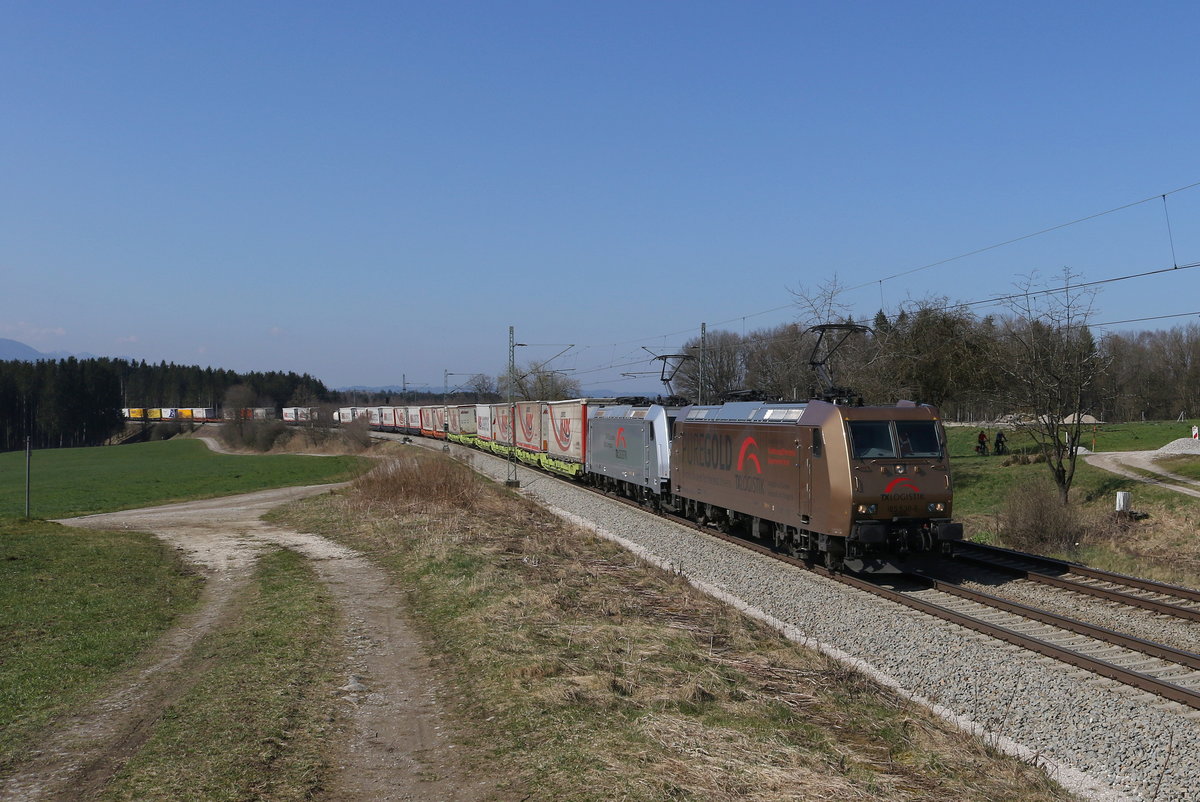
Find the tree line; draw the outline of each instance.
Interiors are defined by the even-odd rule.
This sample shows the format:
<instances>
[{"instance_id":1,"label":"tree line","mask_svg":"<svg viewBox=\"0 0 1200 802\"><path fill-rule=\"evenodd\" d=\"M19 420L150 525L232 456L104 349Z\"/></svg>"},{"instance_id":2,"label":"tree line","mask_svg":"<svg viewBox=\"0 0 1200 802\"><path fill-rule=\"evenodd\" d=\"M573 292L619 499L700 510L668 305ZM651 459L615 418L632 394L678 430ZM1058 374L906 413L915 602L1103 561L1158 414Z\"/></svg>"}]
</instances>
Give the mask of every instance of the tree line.
<instances>
[{"instance_id":1,"label":"tree line","mask_svg":"<svg viewBox=\"0 0 1200 802\"><path fill-rule=\"evenodd\" d=\"M1044 320L974 316L960 309L925 304L890 316L878 313L865 334L850 337L830 361L836 383L852 388L867 404L908 400L935 405L949 421L997 421L1011 416L1082 412L1106 421L1159 420L1200 417L1200 325L1192 324L1159 331L1113 332L1096 338L1088 327L1065 329ZM675 377L675 391L688 398L712 403L749 387L757 397L801 401L821 392L820 379L809 364L818 336L805 325L790 323L743 334L720 330L709 332L703 347L698 336L688 341L683 349L689 356Z\"/></svg>"},{"instance_id":2,"label":"tree line","mask_svg":"<svg viewBox=\"0 0 1200 802\"><path fill-rule=\"evenodd\" d=\"M245 388L244 395L260 407L307 406L330 401L335 397L322 382L306 374L271 372L240 373L228 370L103 358L79 360L73 357L61 360L25 361L0 361L0 451L23 449L28 438L34 448L90 446L102 444L124 429L123 407L220 407L232 388Z\"/></svg>"}]
</instances>

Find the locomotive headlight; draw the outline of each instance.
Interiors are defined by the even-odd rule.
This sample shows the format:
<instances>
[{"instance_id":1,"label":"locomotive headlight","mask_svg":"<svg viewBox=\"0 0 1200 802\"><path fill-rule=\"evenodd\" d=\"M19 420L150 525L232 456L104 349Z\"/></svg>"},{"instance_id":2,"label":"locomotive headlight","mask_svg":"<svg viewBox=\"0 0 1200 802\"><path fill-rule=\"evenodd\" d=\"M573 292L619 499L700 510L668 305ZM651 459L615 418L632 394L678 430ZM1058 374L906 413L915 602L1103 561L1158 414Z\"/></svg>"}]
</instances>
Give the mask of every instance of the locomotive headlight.
<instances>
[{"instance_id":1,"label":"locomotive headlight","mask_svg":"<svg viewBox=\"0 0 1200 802\"><path fill-rule=\"evenodd\" d=\"M895 465L895 472L898 474L904 474L906 469L904 465Z\"/></svg>"},{"instance_id":2,"label":"locomotive headlight","mask_svg":"<svg viewBox=\"0 0 1200 802\"><path fill-rule=\"evenodd\" d=\"M857 513L862 514L874 514L877 509L877 504L859 504L856 508Z\"/></svg>"},{"instance_id":3,"label":"locomotive headlight","mask_svg":"<svg viewBox=\"0 0 1200 802\"><path fill-rule=\"evenodd\" d=\"M945 511L945 503L941 502L936 502L927 504L927 510L932 513L936 512L940 513Z\"/></svg>"}]
</instances>

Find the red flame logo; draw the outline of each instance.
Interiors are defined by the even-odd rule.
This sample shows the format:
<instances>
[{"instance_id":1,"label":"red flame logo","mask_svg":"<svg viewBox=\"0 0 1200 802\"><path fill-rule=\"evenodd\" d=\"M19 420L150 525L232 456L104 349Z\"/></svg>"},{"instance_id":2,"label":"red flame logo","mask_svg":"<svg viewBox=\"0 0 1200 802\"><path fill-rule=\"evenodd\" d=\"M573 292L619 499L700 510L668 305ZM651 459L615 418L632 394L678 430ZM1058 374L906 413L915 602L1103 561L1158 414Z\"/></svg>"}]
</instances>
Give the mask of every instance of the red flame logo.
<instances>
[{"instance_id":1,"label":"red flame logo","mask_svg":"<svg viewBox=\"0 0 1200 802\"><path fill-rule=\"evenodd\" d=\"M742 471L746 462L753 462L756 473L762 474L761 465L757 453L747 453L751 446L757 450L758 447L754 437L747 437L742 444L739 453L737 465L737 470Z\"/></svg>"}]
</instances>

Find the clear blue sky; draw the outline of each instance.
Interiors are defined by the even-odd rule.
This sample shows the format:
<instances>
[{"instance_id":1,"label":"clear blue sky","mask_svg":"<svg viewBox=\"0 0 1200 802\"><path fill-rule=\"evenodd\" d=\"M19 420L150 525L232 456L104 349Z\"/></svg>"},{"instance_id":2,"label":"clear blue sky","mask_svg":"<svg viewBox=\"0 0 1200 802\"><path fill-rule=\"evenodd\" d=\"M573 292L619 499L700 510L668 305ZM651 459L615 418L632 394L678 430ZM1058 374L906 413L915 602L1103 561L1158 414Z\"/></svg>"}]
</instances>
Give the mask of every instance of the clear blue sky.
<instances>
[{"instance_id":1,"label":"clear blue sky","mask_svg":"<svg viewBox=\"0 0 1200 802\"><path fill-rule=\"evenodd\" d=\"M647 347L673 351L704 322L747 331L794 319L791 290L839 280L857 314L868 317L912 297L974 300L1008 292L1022 275L1072 270L1088 281L1200 261L1200 186L1167 196L1175 256L1159 195L1200 181L1198 4L1187 2L241 2L0 2L0 334L38 348L254 370L307 371L331 385L442 384L443 373L501 372L507 360L507 326L516 325L522 360L552 356L563 342L577 346L552 364L574 369L585 388L657 388L619 378ZM1098 298L1097 322L1200 311L1200 269L1109 285ZM1147 198L1153 202L881 283L888 276ZM1146 329L1188 324L1195 317L1132 325Z\"/></svg>"}]
</instances>

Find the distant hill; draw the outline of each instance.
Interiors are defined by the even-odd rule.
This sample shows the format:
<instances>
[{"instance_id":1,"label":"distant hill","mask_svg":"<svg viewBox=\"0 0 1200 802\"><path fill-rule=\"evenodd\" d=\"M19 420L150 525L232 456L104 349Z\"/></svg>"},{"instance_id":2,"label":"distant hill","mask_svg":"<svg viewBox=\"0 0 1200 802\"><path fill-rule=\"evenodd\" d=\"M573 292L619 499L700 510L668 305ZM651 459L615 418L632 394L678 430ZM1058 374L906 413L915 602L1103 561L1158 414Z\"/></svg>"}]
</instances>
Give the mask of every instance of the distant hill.
<instances>
[{"instance_id":1,"label":"distant hill","mask_svg":"<svg viewBox=\"0 0 1200 802\"><path fill-rule=\"evenodd\" d=\"M81 360L98 358L93 354L85 352L77 353L65 351L40 352L25 344L11 339L0 338L0 361L26 361L59 360L71 357Z\"/></svg>"},{"instance_id":2,"label":"distant hill","mask_svg":"<svg viewBox=\"0 0 1200 802\"><path fill-rule=\"evenodd\" d=\"M0 338L0 360L36 361L47 358L46 355L21 342L9 339Z\"/></svg>"}]
</instances>

